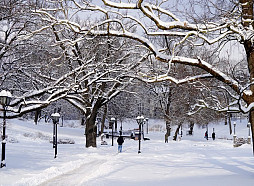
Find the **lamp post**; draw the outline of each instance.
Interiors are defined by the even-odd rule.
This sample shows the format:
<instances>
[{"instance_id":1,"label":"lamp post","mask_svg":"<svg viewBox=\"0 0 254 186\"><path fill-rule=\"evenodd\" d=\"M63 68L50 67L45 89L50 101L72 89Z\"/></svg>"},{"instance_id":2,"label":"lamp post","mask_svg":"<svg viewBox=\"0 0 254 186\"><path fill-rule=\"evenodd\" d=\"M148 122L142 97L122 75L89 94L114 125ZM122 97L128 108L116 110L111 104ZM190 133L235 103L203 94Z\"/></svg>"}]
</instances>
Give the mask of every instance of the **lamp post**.
<instances>
[{"instance_id":1,"label":"lamp post","mask_svg":"<svg viewBox=\"0 0 254 186\"><path fill-rule=\"evenodd\" d=\"M51 116L51 117L53 121L53 148L55 148L55 154L54 158L56 158L57 154L57 125L59 122L60 114L58 113L53 113Z\"/></svg>"},{"instance_id":2,"label":"lamp post","mask_svg":"<svg viewBox=\"0 0 254 186\"><path fill-rule=\"evenodd\" d=\"M114 128L115 118L111 118L110 121L110 125L112 128L112 145L113 147L114 136L113 132Z\"/></svg>"},{"instance_id":3,"label":"lamp post","mask_svg":"<svg viewBox=\"0 0 254 186\"><path fill-rule=\"evenodd\" d=\"M247 143L250 144L251 144L251 140L250 131L250 125L251 127L250 121L247 125L248 129L248 136Z\"/></svg>"},{"instance_id":4,"label":"lamp post","mask_svg":"<svg viewBox=\"0 0 254 186\"><path fill-rule=\"evenodd\" d=\"M139 142L138 154L141 153L141 149L140 151L141 145L141 125L142 125L144 121L144 117L142 116L138 116L136 119L137 122L139 126L139 134L138 138Z\"/></svg>"},{"instance_id":5,"label":"lamp post","mask_svg":"<svg viewBox=\"0 0 254 186\"><path fill-rule=\"evenodd\" d=\"M6 137L6 112L7 108L10 104L12 96L10 92L5 90L2 90L0 93L0 104L2 105L3 109L3 126L2 143L2 149L1 164L1 168L4 167L6 167L5 158L5 153Z\"/></svg>"}]
</instances>

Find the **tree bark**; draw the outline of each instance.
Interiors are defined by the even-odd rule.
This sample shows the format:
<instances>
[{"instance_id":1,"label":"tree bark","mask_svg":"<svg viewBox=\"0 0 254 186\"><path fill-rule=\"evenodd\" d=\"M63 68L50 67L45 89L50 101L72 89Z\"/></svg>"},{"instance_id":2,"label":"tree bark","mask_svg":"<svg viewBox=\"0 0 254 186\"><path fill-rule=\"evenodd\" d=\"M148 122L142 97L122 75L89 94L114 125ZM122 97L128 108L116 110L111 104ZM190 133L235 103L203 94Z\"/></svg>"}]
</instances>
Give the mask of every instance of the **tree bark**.
<instances>
[{"instance_id":1,"label":"tree bark","mask_svg":"<svg viewBox=\"0 0 254 186\"><path fill-rule=\"evenodd\" d=\"M252 139L252 142L253 146L252 148L253 152L253 156L254 154L254 110L251 110L249 114L249 120L251 124Z\"/></svg>"},{"instance_id":2,"label":"tree bark","mask_svg":"<svg viewBox=\"0 0 254 186\"><path fill-rule=\"evenodd\" d=\"M86 147L96 147L96 131L95 120L93 117L86 120Z\"/></svg>"},{"instance_id":3,"label":"tree bark","mask_svg":"<svg viewBox=\"0 0 254 186\"><path fill-rule=\"evenodd\" d=\"M96 120L97 114L102 105L102 103L104 99L100 98L98 98L98 99L91 110L89 111L91 112L86 113L87 117L86 122L86 128L85 132L86 138L86 147L96 147L96 141L97 127L95 122Z\"/></svg>"},{"instance_id":4,"label":"tree bark","mask_svg":"<svg viewBox=\"0 0 254 186\"><path fill-rule=\"evenodd\" d=\"M242 6L242 24L246 30L248 30L254 26L254 21L253 23L254 18L253 5L253 0L239 0ZM254 48L252 39L247 39L249 40L245 40L243 44L244 44L245 51L247 56L248 68L250 76L250 81L252 84L254 76ZM251 125L252 136L253 146L253 156L254 154L254 110L251 110L249 113L249 117ZM254 96L253 94L251 95L243 95L243 99L245 100L247 104L250 104L254 102ZM254 85L250 85L250 89L254 94Z\"/></svg>"}]
</instances>

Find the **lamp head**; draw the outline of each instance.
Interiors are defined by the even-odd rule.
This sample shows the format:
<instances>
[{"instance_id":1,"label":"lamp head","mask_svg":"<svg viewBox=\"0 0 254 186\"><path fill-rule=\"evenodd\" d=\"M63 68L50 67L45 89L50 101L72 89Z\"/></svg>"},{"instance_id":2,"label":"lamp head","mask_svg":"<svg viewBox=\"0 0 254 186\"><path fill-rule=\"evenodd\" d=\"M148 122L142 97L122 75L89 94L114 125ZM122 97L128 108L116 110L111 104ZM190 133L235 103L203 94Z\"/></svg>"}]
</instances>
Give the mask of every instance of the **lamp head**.
<instances>
[{"instance_id":1,"label":"lamp head","mask_svg":"<svg viewBox=\"0 0 254 186\"><path fill-rule=\"evenodd\" d=\"M9 91L3 90L0 92L0 104L5 106L9 106L12 98L12 95Z\"/></svg>"},{"instance_id":2,"label":"lamp head","mask_svg":"<svg viewBox=\"0 0 254 186\"><path fill-rule=\"evenodd\" d=\"M144 122L144 117L142 116L138 116L136 119L136 120L139 125L142 124L143 120Z\"/></svg>"},{"instance_id":3,"label":"lamp head","mask_svg":"<svg viewBox=\"0 0 254 186\"><path fill-rule=\"evenodd\" d=\"M51 116L52 119L54 123L58 123L59 122L60 114L58 113L53 113Z\"/></svg>"}]
</instances>

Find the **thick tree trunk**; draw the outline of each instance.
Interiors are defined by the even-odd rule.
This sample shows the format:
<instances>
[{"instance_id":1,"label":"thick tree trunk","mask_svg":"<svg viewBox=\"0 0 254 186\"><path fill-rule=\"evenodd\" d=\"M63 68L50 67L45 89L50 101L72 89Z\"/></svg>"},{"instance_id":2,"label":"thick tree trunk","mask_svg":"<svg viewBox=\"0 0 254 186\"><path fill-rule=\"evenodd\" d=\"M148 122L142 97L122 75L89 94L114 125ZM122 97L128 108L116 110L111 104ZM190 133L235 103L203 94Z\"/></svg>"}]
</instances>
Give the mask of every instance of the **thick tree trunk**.
<instances>
[{"instance_id":1,"label":"thick tree trunk","mask_svg":"<svg viewBox=\"0 0 254 186\"><path fill-rule=\"evenodd\" d=\"M89 118L86 121L86 147L96 147L96 134L97 130L96 132L95 118L93 117Z\"/></svg>"},{"instance_id":2,"label":"thick tree trunk","mask_svg":"<svg viewBox=\"0 0 254 186\"><path fill-rule=\"evenodd\" d=\"M239 1L242 5L242 23L244 27L249 27L250 25L254 26L254 23L251 21L248 20L253 20L253 0L239 0Z\"/></svg>"},{"instance_id":3,"label":"thick tree trunk","mask_svg":"<svg viewBox=\"0 0 254 186\"><path fill-rule=\"evenodd\" d=\"M251 41L246 41L244 44L247 56L248 65L250 76L250 81L252 84L254 77L254 48ZM251 125L252 136L253 146L253 156L254 154L254 110L252 110L249 112L249 116ZM254 102L254 94L251 95L244 95L244 99L248 104L248 105ZM251 85L250 88L250 90L254 93L254 85Z\"/></svg>"},{"instance_id":4,"label":"thick tree trunk","mask_svg":"<svg viewBox=\"0 0 254 186\"><path fill-rule=\"evenodd\" d=\"M98 99L91 110L89 110L91 111L85 114L87 114L85 136L86 134L86 147L96 147L96 141L97 131L97 127L95 122L96 120L97 114L102 105L103 99L98 98Z\"/></svg>"},{"instance_id":5,"label":"thick tree trunk","mask_svg":"<svg viewBox=\"0 0 254 186\"><path fill-rule=\"evenodd\" d=\"M242 24L246 30L250 30L249 29L254 27L254 21L253 23L254 18L253 5L253 0L239 0L242 6ZM248 68L250 76L250 81L252 84L254 76L254 51L253 42L251 38L249 39L244 41L244 47L246 52L248 65ZM253 146L253 156L254 154L254 110L251 110L249 113L249 117L251 125L252 136ZM251 95L245 95L247 94L243 95L243 99L245 100L248 105L254 102L254 94ZM250 90L254 93L254 85L250 85Z\"/></svg>"},{"instance_id":6,"label":"thick tree trunk","mask_svg":"<svg viewBox=\"0 0 254 186\"><path fill-rule=\"evenodd\" d=\"M252 139L253 148L252 146L253 149L253 156L254 154L254 110L251 110L249 114L249 118L251 125Z\"/></svg>"}]
</instances>

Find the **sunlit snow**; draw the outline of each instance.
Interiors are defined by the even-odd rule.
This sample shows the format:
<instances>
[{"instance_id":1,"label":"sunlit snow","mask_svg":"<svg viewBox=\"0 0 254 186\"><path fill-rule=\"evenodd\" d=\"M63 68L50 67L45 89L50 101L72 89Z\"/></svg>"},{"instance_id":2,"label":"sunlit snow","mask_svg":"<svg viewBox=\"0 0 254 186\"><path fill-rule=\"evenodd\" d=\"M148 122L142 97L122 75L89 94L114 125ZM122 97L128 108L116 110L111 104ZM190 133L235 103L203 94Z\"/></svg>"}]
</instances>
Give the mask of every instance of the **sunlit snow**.
<instances>
[{"instance_id":1,"label":"sunlit snow","mask_svg":"<svg viewBox=\"0 0 254 186\"><path fill-rule=\"evenodd\" d=\"M74 127L79 125L80 121L73 121L65 122L63 127L58 126L58 139L70 139L75 141L75 144L58 144L58 156L54 160L54 151L50 142L52 139L52 123L46 123L40 122L35 126L32 121L20 120L7 120L7 130L8 140L6 146L6 163L7 167L0 169L0 185L90 185L94 186L103 185L109 186L120 185L142 185L147 186L151 185L197 186L201 185L212 186L237 186L241 185L248 186L252 186L254 182L254 160L252 152L252 145L246 144L239 147L233 147L232 137L229 133L228 125L224 125L224 123L209 125L209 137L214 129L216 133L216 140L205 140L204 135L206 128L194 126L194 136L186 135L188 128L183 126L183 135L181 140L173 141L170 135L168 143L164 143L165 126L162 120L149 120L149 133L147 134L145 125L145 136L152 140L141 141L141 153L138 155L138 141L126 139L123 145L123 153L117 153L117 149L116 138L114 141L114 146L112 146L111 138L105 139L109 145L100 145L100 138L97 139L98 148L85 148L85 143L84 128L80 127ZM238 120L235 129L237 137L248 138L247 120ZM124 130L138 128L136 121L134 120L126 120L123 124Z\"/></svg>"}]
</instances>

